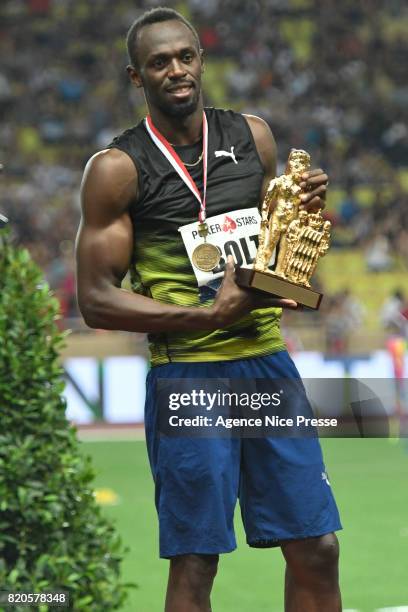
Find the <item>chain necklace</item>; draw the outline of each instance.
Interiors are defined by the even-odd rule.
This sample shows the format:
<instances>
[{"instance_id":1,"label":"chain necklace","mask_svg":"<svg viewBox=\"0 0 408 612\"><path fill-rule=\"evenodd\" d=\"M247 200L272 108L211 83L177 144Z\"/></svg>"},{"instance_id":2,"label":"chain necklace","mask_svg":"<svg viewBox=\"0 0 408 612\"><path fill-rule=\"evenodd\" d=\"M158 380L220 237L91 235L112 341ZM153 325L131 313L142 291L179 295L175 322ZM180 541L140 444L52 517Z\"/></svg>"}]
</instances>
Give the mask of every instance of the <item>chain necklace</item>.
<instances>
[{"instance_id":1,"label":"chain necklace","mask_svg":"<svg viewBox=\"0 0 408 612\"><path fill-rule=\"evenodd\" d=\"M187 163L182 160L181 160L186 167L194 167L198 165L202 160L204 151L202 151L197 161L193 163ZM170 143L172 147L176 147L179 145L175 145L171 143Z\"/></svg>"},{"instance_id":2,"label":"chain necklace","mask_svg":"<svg viewBox=\"0 0 408 612\"><path fill-rule=\"evenodd\" d=\"M186 167L193 167L198 165L202 160L203 156L203 152L202 151L197 161L193 163L186 163L184 160L183 163Z\"/></svg>"}]
</instances>

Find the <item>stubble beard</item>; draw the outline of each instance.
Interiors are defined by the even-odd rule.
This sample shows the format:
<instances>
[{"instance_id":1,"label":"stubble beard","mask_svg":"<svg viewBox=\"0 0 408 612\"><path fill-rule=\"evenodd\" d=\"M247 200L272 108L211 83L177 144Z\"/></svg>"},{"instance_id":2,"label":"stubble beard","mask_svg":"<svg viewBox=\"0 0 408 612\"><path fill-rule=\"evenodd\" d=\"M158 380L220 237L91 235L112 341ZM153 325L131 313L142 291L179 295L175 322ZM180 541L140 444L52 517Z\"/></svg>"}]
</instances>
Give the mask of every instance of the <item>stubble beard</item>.
<instances>
[{"instance_id":1,"label":"stubble beard","mask_svg":"<svg viewBox=\"0 0 408 612\"><path fill-rule=\"evenodd\" d=\"M154 101L154 105L165 115L174 119L182 119L187 117L194 113L197 109L199 103L200 97L200 89L193 88L192 95L191 99L185 102L175 103L171 103L166 101L162 98L157 98Z\"/></svg>"},{"instance_id":2,"label":"stubble beard","mask_svg":"<svg viewBox=\"0 0 408 612\"><path fill-rule=\"evenodd\" d=\"M196 111L198 104L198 97L196 100L195 96L191 101L186 102L177 104L173 104L163 105L162 111L172 118L184 118L192 114Z\"/></svg>"}]
</instances>

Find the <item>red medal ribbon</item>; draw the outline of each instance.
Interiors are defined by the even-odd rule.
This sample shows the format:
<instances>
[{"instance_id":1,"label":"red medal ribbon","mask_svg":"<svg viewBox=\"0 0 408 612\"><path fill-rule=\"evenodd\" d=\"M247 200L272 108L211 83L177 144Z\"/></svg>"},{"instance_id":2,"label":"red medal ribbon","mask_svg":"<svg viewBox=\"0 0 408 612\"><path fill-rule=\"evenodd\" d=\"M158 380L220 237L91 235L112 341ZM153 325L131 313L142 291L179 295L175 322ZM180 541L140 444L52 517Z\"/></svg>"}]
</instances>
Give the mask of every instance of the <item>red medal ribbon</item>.
<instances>
[{"instance_id":1,"label":"red medal ribbon","mask_svg":"<svg viewBox=\"0 0 408 612\"><path fill-rule=\"evenodd\" d=\"M204 224L206 217L206 199L207 177L208 143L208 124L205 113L203 110L203 148L202 152L203 158L203 194L202 196L194 180L177 153L173 147L154 125L149 114L145 120L146 129L153 141L179 175L182 180L192 192L200 203L199 222Z\"/></svg>"}]
</instances>

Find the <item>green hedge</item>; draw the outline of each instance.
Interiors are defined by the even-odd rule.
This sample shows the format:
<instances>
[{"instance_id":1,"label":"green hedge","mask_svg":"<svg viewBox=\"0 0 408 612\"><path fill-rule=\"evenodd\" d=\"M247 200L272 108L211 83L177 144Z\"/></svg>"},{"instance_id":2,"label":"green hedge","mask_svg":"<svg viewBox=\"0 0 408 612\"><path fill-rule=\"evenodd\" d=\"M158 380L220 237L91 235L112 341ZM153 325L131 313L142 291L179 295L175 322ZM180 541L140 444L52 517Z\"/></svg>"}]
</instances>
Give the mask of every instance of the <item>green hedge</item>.
<instances>
[{"instance_id":1,"label":"green hedge","mask_svg":"<svg viewBox=\"0 0 408 612\"><path fill-rule=\"evenodd\" d=\"M126 586L120 582L120 566L124 552L119 536L103 516L94 498L92 484L94 473L89 460L81 454L75 432L65 418L65 402L61 395L64 385L57 355L65 338L56 325L59 306L43 279L41 271L32 261L27 251L13 248L7 229L0 232L0 528L0 589L19 591L68 590L71 599L70 609L100 612L120 609L126 598ZM41 612L50 609L45 606L30 608Z\"/></svg>"}]
</instances>

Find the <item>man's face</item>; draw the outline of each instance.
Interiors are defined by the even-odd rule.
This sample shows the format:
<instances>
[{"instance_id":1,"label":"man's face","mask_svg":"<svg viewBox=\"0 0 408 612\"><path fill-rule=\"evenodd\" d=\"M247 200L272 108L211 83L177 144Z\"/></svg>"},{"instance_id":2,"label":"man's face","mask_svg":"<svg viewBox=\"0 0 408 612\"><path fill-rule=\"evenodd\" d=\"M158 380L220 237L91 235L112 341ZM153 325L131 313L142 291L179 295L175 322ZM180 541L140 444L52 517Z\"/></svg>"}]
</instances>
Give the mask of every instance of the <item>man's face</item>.
<instances>
[{"instance_id":1,"label":"man's face","mask_svg":"<svg viewBox=\"0 0 408 612\"><path fill-rule=\"evenodd\" d=\"M201 86L201 75L203 67L201 56L195 37L188 27L180 21L172 20L146 26L139 32L137 49L138 57L138 70L129 70L132 81L138 86L143 86L148 106L157 108L167 115L175 117L182 117L190 115L196 110L200 96Z\"/></svg>"}]
</instances>

